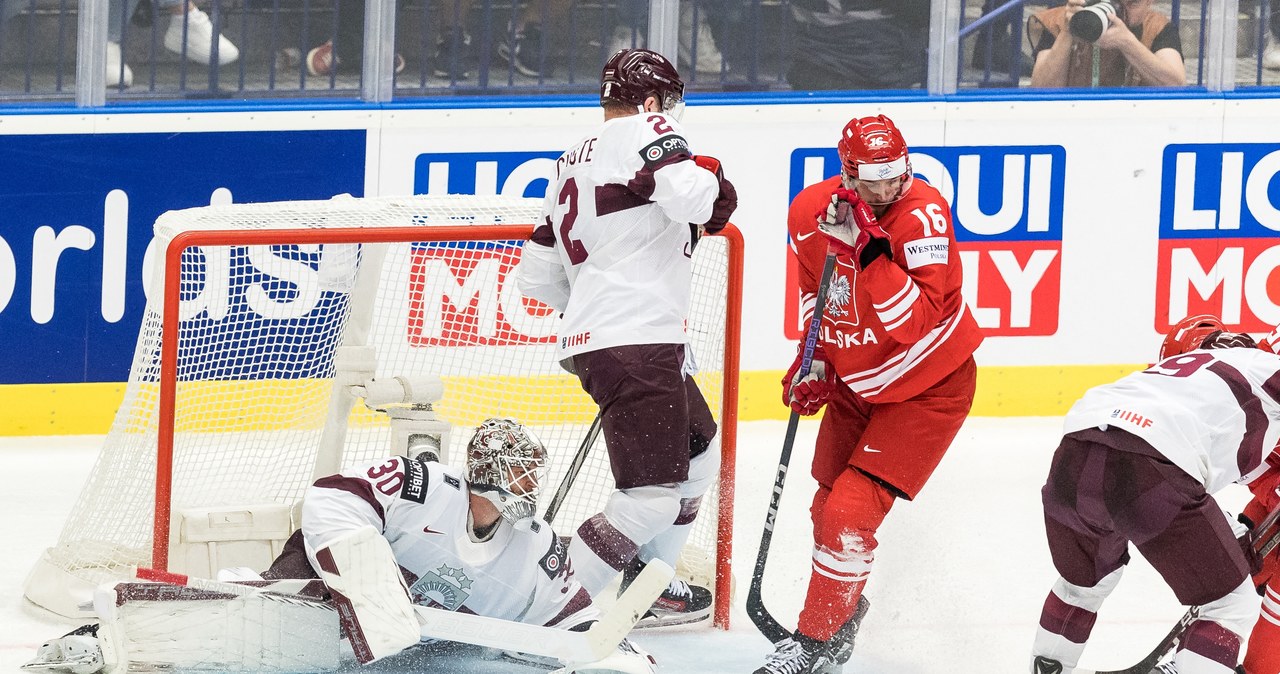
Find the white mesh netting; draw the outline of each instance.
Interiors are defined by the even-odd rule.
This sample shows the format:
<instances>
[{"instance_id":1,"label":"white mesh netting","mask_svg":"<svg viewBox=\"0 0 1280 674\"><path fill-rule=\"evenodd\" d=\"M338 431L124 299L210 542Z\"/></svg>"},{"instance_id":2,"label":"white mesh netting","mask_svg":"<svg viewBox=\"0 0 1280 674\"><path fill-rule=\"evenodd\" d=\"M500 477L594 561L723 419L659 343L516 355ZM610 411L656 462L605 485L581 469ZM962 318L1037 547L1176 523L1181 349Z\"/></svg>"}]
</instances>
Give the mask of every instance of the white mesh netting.
<instances>
[{"instance_id":1,"label":"white mesh netting","mask_svg":"<svg viewBox=\"0 0 1280 674\"><path fill-rule=\"evenodd\" d=\"M373 345L377 353L377 378L434 373L444 379L445 395L434 409L454 426L452 464L463 460L459 448L482 418L509 415L531 426L547 444L552 461L544 501L554 493L597 410L573 377L560 370L554 358L555 317L549 307L522 297L509 273L518 261L522 240L495 240L485 233L495 225L530 225L539 219L539 200L501 197L452 196L355 199L218 206L166 213L155 224L161 249L185 232L309 230L292 244L190 247L182 254L172 489L172 509L264 503L296 504L311 481L322 436L342 437L341 466L371 461L391 452L388 420L357 403L343 418L346 428L327 428L336 348L345 342ZM162 274L155 274L124 399L94 469L60 535L41 563L90 585L152 561L159 398ZM696 379L721 423L726 330L727 243L719 237L706 237L697 249L689 330L701 372ZM613 486L602 438L590 455L554 525L564 534L601 508ZM682 564L687 574L710 587L714 566L718 487L704 502ZM432 226L472 225L476 237L465 242L432 242ZM333 237L356 227L369 232L368 241L333 243ZM416 243L385 243L387 230L413 229Z\"/></svg>"}]
</instances>

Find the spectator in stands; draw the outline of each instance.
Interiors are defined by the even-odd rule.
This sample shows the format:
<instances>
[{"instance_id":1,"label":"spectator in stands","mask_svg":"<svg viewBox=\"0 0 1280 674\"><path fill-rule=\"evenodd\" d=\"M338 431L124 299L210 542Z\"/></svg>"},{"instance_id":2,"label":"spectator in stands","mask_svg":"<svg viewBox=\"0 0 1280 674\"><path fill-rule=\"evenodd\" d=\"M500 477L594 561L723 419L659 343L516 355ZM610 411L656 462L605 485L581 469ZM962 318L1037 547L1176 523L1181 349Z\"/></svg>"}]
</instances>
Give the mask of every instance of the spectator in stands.
<instances>
[{"instance_id":1,"label":"spectator in stands","mask_svg":"<svg viewBox=\"0 0 1280 674\"><path fill-rule=\"evenodd\" d=\"M1186 82L1186 72L1178 29L1167 16L1154 9L1154 0L1112 0L1116 13L1108 15L1108 25L1095 42L1090 43L1074 36L1068 27L1072 17L1086 6L1085 0L1067 0L1065 5L1036 13L1028 19L1028 35L1035 59L1031 80L1032 87L1056 87L1183 86Z\"/></svg>"},{"instance_id":2,"label":"spectator in stands","mask_svg":"<svg viewBox=\"0 0 1280 674\"><path fill-rule=\"evenodd\" d=\"M156 9L172 17L162 40L165 48L198 63L207 64L211 63L214 34L211 18L188 0L154 0ZM106 56L106 86L131 87L133 75L129 66L123 62L121 45L124 25L137 9L139 0L108 0L108 38ZM239 53L237 47L224 36L218 35L218 65L226 65L237 60ZM3 16L7 24L12 17L26 9L34 9L34 0L0 0L3 5Z\"/></svg>"},{"instance_id":3,"label":"spectator in stands","mask_svg":"<svg viewBox=\"0 0 1280 674\"><path fill-rule=\"evenodd\" d=\"M845 0L840 3L831 3L826 0L792 0L791 9L795 25L788 79L794 90L814 90L906 89L922 85L925 79L930 5L929 0Z\"/></svg>"},{"instance_id":4,"label":"spectator in stands","mask_svg":"<svg viewBox=\"0 0 1280 674\"><path fill-rule=\"evenodd\" d=\"M496 52L518 72L531 78L553 74L557 65L566 58L563 52L564 40L548 39L548 35L560 33L571 4L571 0L530 0L499 42ZM678 44L678 65L682 70L690 69L703 74L720 73L723 67L723 59L711 30L710 16L721 9L718 5L713 9L709 0L682 0ZM622 49L647 48L647 3L643 0L620 0L616 6L616 24L608 40L605 58Z\"/></svg>"},{"instance_id":5,"label":"spectator in stands","mask_svg":"<svg viewBox=\"0 0 1280 674\"><path fill-rule=\"evenodd\" d=\"M1269 17L1269 24L1262 59L1262 67L1273 70L1280 70L1280 0L1270 0Z\"/></svg>"},{"instance_id":6,"label":"spectator in stands","mask_svg":"<svg viewBox=\"0 0 1280 674\"><path fill-rule=\"evenodd\" d=\"M332 34L328 40L308 51L306 65L309 74L317 76L333 75L340 65L343 72L359 74L362 68L364 43L365 7L363 0L334 0L335 8L335 15ZM401 73L406 65L403 57L397 52L395 59L395 73ZM471 0L460 0L460 4L469 4Z\"/></svg>"},{"instance_id":7,"label":"spectator in stands","mask_svg":"<svg viewBox=\"0 0 1280 674\"><path fill-rule=\"evenodd\" d=\"M722 0L684 0L680 6L680 16L678 32L678 65L681 70L705 74L720 74L724 68L724 59L712 31L712 23L718 21L717 28L721 28L728 9ZM616 22L607 52L611 54L621 49L642 48L646 46L647 3L639 0L624 0L617 4Z\"/></svg>"}]
</instances>

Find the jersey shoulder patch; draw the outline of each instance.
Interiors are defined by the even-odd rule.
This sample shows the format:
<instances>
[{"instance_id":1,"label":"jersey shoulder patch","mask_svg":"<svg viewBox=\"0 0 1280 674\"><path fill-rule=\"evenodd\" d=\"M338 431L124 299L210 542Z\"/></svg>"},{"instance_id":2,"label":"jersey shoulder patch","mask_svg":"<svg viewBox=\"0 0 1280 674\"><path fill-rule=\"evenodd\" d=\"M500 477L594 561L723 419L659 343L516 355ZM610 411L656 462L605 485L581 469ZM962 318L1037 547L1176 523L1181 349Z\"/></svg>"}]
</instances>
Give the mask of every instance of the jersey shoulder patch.
<instances>
[{"instance_id":1,"label":"jersey shoulder patch","mask_svg":"<svg viewBox=\"0 0 1280 674\"><path fill-rule=\"evenodd\" d=\"M640 155L646 167L652 170L678 159L690 156L689 148L686 140L681 136L674 134L668 134L657 139L647 145L640 151Z\"/></svg>"},{"instance_id":2,"label":"jersey shoulder patch","mask_svg":"<svg viewBox=\"0 0 1280 674\"><path fill-rule=\"evenodd\" d=\"M400 498L420 504L425 502L427 491L428 471L425 463L415 459L402 459L404 465L405 479L401 490Z\"/></svg>"},{"instance_id":3,"label":"jersey shoulder patch","mask_svg":"<svg viewBox=\"0 0 1280 674\"><path fill-rule=\"evenodd\" d=\"M947 265L949 261L949 238L944 236L917 239L903 244L905 264L907 269L915 269L923 266L937 264Z\"/></svg>"},{"instance_id":4,"label":"jersey shoulder patch","mask_svg":"<svg viewBox=\"0 0 1280 674\"><path fill-rule=\"evenodd\" d=\"M550 537L551 543L547 552L539 561L539 567L547 574L549 578L554 578L563 571L564 567L567 562L567 547L559 536L552 531Z\"/></svg>"}]
</instances>

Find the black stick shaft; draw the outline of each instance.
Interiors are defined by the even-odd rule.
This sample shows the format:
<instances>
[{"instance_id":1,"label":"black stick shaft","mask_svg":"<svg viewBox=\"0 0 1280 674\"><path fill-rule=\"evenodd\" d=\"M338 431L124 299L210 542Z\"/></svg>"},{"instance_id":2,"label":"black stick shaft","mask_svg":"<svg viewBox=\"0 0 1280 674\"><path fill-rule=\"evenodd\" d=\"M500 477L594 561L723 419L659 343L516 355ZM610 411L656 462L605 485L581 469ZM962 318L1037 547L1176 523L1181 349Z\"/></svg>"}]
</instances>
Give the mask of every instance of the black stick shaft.
<instances>
[{"instance_id":1,"label":"black stick shaft","mask_svg":"<svg viewBox=\"0 0 1280 674\"><path fill-rule=\"evenodd\" d=\"M777 472L747 599L746 607L749 617L764 636L774 643L791 636L791 632L780 625L763 604L762 593L763 576L781 498L798 427L799 414L793 411L790 415L781 453ZM807 330L804 347L798 372L801 378L808 374L812 364L835 262L835 253L829 250L825 259L815 302L814 312Z\"/></svg>"}]
</instances>

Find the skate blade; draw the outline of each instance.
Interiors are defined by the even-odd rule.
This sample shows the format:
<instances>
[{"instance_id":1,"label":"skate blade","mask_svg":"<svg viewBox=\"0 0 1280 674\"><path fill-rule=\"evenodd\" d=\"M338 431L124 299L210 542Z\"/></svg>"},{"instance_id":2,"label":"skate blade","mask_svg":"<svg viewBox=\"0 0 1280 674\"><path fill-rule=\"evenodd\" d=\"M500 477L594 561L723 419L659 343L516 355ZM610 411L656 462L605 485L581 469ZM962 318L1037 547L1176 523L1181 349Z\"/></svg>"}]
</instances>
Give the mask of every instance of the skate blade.
<instances>
[{"instance_id":1,"label":"skate blade","mask_svg":"<svg viewBox=\"0 0 1280 674\"><path fill-rule=\"evenodd\" d=\"M704 610L706 611L688 613L668 614L660 616L651 614L644 617L635 624L635 629L651 629L691 624L705 621L711 619L711 609Z\"/></svg>"}]
</instances>

